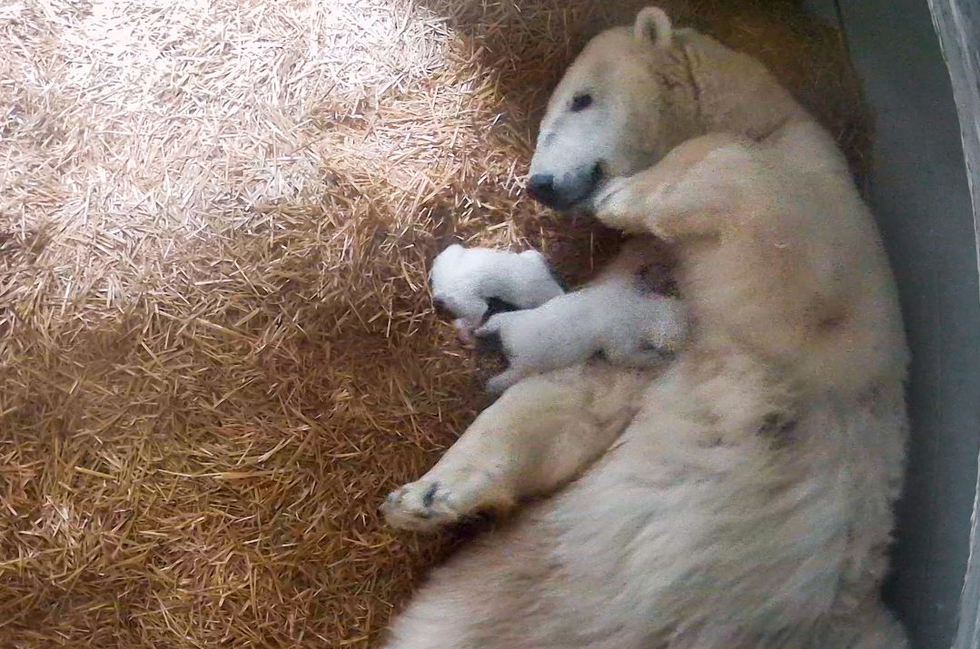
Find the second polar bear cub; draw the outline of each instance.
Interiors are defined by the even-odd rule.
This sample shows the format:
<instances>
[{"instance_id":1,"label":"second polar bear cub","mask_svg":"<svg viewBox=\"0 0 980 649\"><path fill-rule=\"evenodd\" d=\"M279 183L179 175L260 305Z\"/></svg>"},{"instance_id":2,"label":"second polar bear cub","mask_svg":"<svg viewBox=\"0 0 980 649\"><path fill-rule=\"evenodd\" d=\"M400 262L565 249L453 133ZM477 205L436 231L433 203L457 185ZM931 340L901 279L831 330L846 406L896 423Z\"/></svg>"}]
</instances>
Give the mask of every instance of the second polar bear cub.
<instances>
[{"instance_id":1,"label":"second polar bear cub","mask_svg":"<svg viewBox=\"0 0 980 649\"><path fill-rule=\"evenodd\" d=\"M433 298L459 318L454 322L462 335L496 339L508 360L508 369L488 381L487 390L498 394L527 376L569 367L599 355L616 365L640 368L655 366L670 358L684 340L688 326L682 302L672 293L657 245L648 237L639 237L626 243L615 262L593 283L579 291L564 294L539 251L514 253L481 248L467 249L455 244L436 257L431 274ZM495 298L518 308L512 311L490 315L490 304Z\"/></svg>"}]
</instances>

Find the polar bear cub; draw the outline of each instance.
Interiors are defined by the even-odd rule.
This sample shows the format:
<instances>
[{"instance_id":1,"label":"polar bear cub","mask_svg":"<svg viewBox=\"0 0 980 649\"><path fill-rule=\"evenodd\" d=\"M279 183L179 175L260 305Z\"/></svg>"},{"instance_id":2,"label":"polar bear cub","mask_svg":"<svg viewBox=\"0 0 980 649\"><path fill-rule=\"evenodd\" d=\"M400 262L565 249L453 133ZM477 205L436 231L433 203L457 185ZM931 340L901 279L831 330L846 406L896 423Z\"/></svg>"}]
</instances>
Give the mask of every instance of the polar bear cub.
<instances>
[{"instance_id":1,"label":"polar bear cub","mask_svg":"<svg viewBox=\"0 0 980 649\"><path fill-rule=\"evenodd\" d=\"M644 236L627 243L615 262L594 283L579 291L565 294L538 251L515 253L482 248L467 249L455 244L436 257L431 275L433 298L458 317L454 324L465 337L472 331L477 338L492 340L508 359L508 369L488 381L487 391L499 394L523 378L576 365L599 354L615 365L639 368L655 366L670 358L686 336L686 316L681 300L665 293L666 271L657 258L658 247ZM495 298L519 309L491 315L490 305Z\"/></svg>"},{"instance_id":2,"label":"polar bear cub","mask_svg":"<svg viewBox=\"0 0 980 649\"><path fill-rule=\"evenodd\" d=\"M518 309L524 309L536 307L564 293L540 251L530 250L518 253L484 248L467 248L454 243L435 258L430 276L433 299L457 317L455 324L462 334L468 334L482 324L494 299L502 301Z\"/></svg>"}]
</instances>

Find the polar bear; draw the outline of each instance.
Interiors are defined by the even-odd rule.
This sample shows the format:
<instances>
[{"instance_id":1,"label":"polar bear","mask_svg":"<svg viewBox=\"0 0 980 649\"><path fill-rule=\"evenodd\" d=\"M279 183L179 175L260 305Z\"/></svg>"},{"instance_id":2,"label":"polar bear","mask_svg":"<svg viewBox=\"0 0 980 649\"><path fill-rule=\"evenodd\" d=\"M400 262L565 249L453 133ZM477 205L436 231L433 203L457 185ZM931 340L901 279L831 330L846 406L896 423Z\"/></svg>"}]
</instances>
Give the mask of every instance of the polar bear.
<instances>
[{"instance_id":1,"label":"polar bear","mask_svg":"<svg viewBox=\"0 0 980 649\"><path fill-rule=\"evenodd\" d=\"M535 308L564 293L564 289L552 273L543 255L537 251L510 252L485 248L466 248L458 243L445 248L434 260L429 274L433 298L436 303L457 316L454 324L462 336L467 336L484 323L494 301L501 301L507 308L520 309Z\"/></svg>"},{"instance_id":2,"label":"polar bear","mask_svg":"<svg viewBox=\"0 0 980 649\"><path fill-rule=\"evenodd\" d=\"M654 234L670 243L680 262L675 275L690 314L691 332L676 358L662 373L626 369L595 361L520 381L484 412L427 475L394 493L384 507L390 523L429 530L483 508L511 509L528 496L549 495L518 510L501 528L470 545L438 569L391 625L387 649L733 649L882 649L908 646L903 630L879 601L896 500L901 489L907 428L903 389L908 358L893 281L877 230L832 139L759 63L694 30L674 29L664 12L652 7L641 11L632 27L606 31L592 40L563 77L549 104L532 164L532 191L542 200L561 208L589 207L601 221L625 231Z\"/></svg>"},{"instance_id":3,"label":"polar bear","mask_svg":"<svg viewBox=\"0 0 980 649\"><path fill-rule=\"evenodd\" d=\"M598 354L618 366L653 368L670 360L686 336L687 322L685 306L671 288L664 248L650 237L638 237L625 244L616 260L583 290L566 295L554 278L541 253L532 250L519 253L452 245L435 258L431 274L432 290L435 302L458 317L454 322L463 340L495 338L492 345L508 356L508 369L488 381L487 390L496 395L525 377L577 365ZM500 315L493 313L495 300L503 303Z\"/></svg>"}]
</instances>

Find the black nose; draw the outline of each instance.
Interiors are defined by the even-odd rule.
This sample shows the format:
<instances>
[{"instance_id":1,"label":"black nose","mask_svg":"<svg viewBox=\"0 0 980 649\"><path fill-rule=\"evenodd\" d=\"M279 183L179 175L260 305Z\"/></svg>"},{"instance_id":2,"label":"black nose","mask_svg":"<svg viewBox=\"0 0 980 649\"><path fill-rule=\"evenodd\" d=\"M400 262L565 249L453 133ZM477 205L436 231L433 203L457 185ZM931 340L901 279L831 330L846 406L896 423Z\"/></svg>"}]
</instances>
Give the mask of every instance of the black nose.
<instances>
[{"instance_id":1,"label":"black nose","mask_svg":"<svg viewBox=\"0 0 980 649\"><path fill-rule=\"evenodd\" d=\"M530 177L528 182L527 189L529 195L534 199L546 205L551 206L556 202L556 194L554 184L554 176L549 174L535 174Z\"/></svg>"}]
</instances>

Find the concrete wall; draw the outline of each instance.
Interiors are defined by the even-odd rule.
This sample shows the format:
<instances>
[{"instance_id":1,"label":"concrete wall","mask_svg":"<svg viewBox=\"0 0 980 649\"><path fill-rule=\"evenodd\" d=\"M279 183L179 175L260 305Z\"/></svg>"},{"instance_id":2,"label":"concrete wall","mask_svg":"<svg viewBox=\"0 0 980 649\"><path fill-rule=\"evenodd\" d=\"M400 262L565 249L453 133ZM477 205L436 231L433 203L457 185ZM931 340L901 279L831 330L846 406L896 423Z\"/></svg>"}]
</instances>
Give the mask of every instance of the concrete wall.
<instances>
[{"instance_id":1,"label":"concrete wall","mask_svg":"<svg viewBox=\"0 0 980 649\"><path fill-rule=\"evenodd\" d=\"M909 402L913 429L906 495L900 507L898 541L894 556L895 574L885 593L905 622L917 649L943 649L953 646L969 552L971 523L977 484L977 460L980 447L980 289L977 266L977 240L958 119L948 71L943 59L927 0L839 0L837 11L830 0L813 0L808 3L815 13L842 21L852 57L876 114L875 170L870 179L870 195L897 276L913 357Z\"/></svg>"}]
</instances>

